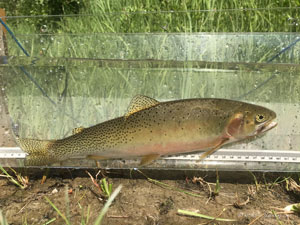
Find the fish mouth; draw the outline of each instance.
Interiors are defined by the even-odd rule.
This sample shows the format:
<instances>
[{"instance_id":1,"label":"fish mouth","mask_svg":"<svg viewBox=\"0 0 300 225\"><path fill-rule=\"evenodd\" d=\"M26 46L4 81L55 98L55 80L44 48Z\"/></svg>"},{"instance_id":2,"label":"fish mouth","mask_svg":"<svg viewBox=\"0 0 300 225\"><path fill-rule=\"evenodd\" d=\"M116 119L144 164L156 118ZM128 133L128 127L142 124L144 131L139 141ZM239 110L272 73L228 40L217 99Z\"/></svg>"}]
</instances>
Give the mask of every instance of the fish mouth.
<instances>
[{"instance_id":1,"label":"fish mouth","mask_svg":"<svg viewBox=\"0 0 300 225\"><path fill-rule=\"evenodd\" d=\"M268 121L270 122L265 123L257 129L256 134L265 133L265 132L274 128L277 126L277 122L272 121Z\"/></svg>"}]
</instances>

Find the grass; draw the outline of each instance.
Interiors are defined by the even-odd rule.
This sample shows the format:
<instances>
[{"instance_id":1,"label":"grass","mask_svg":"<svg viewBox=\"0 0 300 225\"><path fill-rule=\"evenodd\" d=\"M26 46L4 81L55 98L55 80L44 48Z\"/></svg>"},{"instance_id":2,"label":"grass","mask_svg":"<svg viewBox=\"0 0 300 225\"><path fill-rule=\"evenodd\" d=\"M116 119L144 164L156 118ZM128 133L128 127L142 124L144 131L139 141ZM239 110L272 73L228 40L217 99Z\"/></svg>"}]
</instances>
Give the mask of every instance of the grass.
<instances>
[{"instance_id":1,"label":"grass","mask_svg":"<svg viewBox=\"0 0 300 225\"><path fill-rule=\"evenodd\" d=\"M213 196L215 196L219 195L221 187L220 185L219 178L218 170L216 170L216 183L215 188L213 194Z\"/></svg>"},{"instance_id":2,"label":"grass","mask_svg":"<svg viewBox=\"0 0 300 225\"><path fill-rule=\"evenodd\" d=\"M99 180L99 183L98 180L98 176L100 173L103 177L102 171L100 169L96 175L95 174L95 179L87 170L86 172L90 177L94 185L96 186L100 193L101 197L105 199L109 198L112 194L112 183L109 182L107 178L104 177Z\"/></svg>"},{"instance_id":3,"label":"grass","mask_svg":"<svg viewBox=\"0 0 300 225\"><path fill-rule=\"evenodd\" d=\"M93 224L96 225L100 225L102 222L104 216L107 212L110 206L121 190L122 189L122 185L119 185L111 194L106 202L104 206L101 210L98 216L94 222ZM65 213L64 213L56 207L54 203L47 197L45 195L45 199L64 221L66 225L68 225L72 224L70 217L69 206L68 191L67 188L65 192L66 200L66 204L67 208ZM85 214L82 210L82 218L80 223L81 225L85 225L89 223L89 207L85 216Z\"/></svg>"},{"instance_id":4,"label":"grass","mask_svg":"<svg viewBox=\"0 0 300 225\"><path fill-rule=\"evenodd\" d=\"M149 182L157 185L164 188L175 191L188 195L195 197L202 198L204 197L201 195L196 194L189 191L187 191L183 189L172 186L165 183L149 177L144 173L140 170L137 169L136 171L138 172L146 178Z\"/></svg>"},{"instance_id":5,"label":"grass","mask_svg":"<svg viewBox=\"0 0 300 225\"><path fill-rule=\"evenodd\" d=\"M284 225L284 224L279 218L277 214L274 210L271 210L272 213L276 219L277 223L280 225Z\"/></svg>"},{"instance_id":6,"label":"grass","mask_svg":"<svg viewBox=\"0 0 300 225\"><path fill-rule=\"evenodd\" d=\"M53 204L49 198L45 196L46 201L52 206L52 207L59 215L65 222L65 224L69 225L71 224L68 218L56 207L54 203Z\"/></svg>"},{"instance_id":7,"label":"grass","mask_svg":"<svg viewBox=\"0 0 300 225\"><path fill-rule=\"evenodd\" d=\"M197 217L210 220L216 221L229 222L234 222L238 220L233 219L229 219L217 217L207 216L209 215L200 214L198 213L185 210L178 209L178 213L183 215ZM224 208L223 212L225 210Z\"/></svg>"},{"instance_id":8,"label":"grass","mask_svg":"<svg viewBox=\"0 0 300 225\"><path fill-rule=\"evenodd\" d=\"M3 225L8 225L8 223L1 210L0 211L0 224Z\"/></svg>"},{"instance_id":9,"label":"grass","mask_svg":"<svg viewBox=\"0 0 300 225\"><path fill-rule=\"evenodd\" d=\"M292 31L297 32L300 28L292 24L297 22L297 10L292 10L288 8L300 6L299 1L295 0L289 1L287 0L275 2L271 0L255 1L227 1L223 0L219 1L214 1L204 0L200 2L195 0L183 2L177 0L163 1L156 0L138 1L127 1L123 0L119 1L108 0L108 1L91 0L84 2L79 14L87 15L79 20L73 17L65 18L59 24L57 17L51 18L31 18L9 19L10 23L14 24L18 33L59 32L77 33L116 32L132 33L141 32L247 32ZM13 16L12 12L6 12L11 16ZM23 29L25 23L28 29ZM282 9L278 9L278 7L286 7Z\"/></svg>"},{"instance_id":10,"label":"grass","mask_svg":"<svg viewBox=\"0 0 300 225\"><path fill-rule=\"evenodd\" d=\"M256 174L253 174L250 170L249 172L253 177L256 189L256 193L257 192L261 189L261 185L258 181L255 175Z\"/></svg>"},{"instance_id":11,"label":"grass","mask_svg":"<svg viewBox=\"0 0 300 225\"><path fill-rule=\"evenodd\" d=\"M0 170L1 170L3 174L0 174L0 177L4 177L6 178L12 183L22 189L26 189L28 186L29 181L27 176L25 176L25 177L18 173L12 168L8 168L15 174L15 177L11 175L1 166L0 165Z\"/></svg>"},{"instance_id":12,"label":"grass","mask_svg":"<svg viewBox=\"0 0 300 225\"><path fill-rule=\"evenodd\" d=\"M300 203L294 203L296 204L292 204L285 207L284 210L285 212L289 213L293 212L292 213L300 214Z\"/></svg>"},{"instance_id":13,"label":"grass","mask_svg":"<svg viewBox=\"0 0 300 225\"><path fill-rule=\"evenodd\" d=\"M112 192L112 185L110 182L109 184L106 178L102 178L100 181L100 186L102 191L107 198L109 198L111 196Z\"/></svg>"}]
</instances>

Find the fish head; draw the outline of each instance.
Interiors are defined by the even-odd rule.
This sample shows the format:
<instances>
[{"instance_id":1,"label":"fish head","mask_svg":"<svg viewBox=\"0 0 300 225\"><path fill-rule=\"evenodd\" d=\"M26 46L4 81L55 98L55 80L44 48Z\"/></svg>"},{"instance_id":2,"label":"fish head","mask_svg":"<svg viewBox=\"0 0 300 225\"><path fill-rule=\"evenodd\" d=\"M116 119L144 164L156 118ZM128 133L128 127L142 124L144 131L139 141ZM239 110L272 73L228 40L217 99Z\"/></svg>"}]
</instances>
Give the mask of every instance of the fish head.
<instances>
[{"instance_id":1,"label":"fish head","mask_svg":"<svg viewBox=\"0 0 300 225\"><path fill-rule=\"evenodd\" d=\"M277 126L277 122L273 121L276 117L276 113L273 111L264 107L256 105L248 104L244 103L234 115L229 124L226 132L236 139L243 139L248 137L252 137L266 132Z\"/></svg>"}]
</instances>

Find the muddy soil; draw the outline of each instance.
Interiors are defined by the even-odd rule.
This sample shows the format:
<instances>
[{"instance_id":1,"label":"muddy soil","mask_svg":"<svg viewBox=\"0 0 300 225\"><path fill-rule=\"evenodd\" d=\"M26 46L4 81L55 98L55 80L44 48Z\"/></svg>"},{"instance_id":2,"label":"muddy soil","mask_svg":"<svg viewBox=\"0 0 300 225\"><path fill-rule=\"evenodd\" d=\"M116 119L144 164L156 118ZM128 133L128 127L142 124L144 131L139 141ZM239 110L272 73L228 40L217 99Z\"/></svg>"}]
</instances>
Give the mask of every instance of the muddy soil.
<instances>
[{"instance_id":1,"label":"muddy soil","mask_svg":"<svg viewBox=\"0 0 300 225\"><path fill-rule=\"evenodd\" d=\"M114 189L120 185L124 186L113 203L105 217L102 224L112 225L135 224L139 225L170 224L176 224L180 225L208 223L210 220L180 215L176 212L179 209L187 210L215 217L218 216L224 218L236 219L236 222L222 222L214 221L210 224L300 224L300 218L294 214L282 214L279 209L300 201L299 196L287 191L285 182L279 184L271 182L267 184L261 181L260 184L248 183L250 184L221 183L219 193L214 197L215 183L205 183L205 179L188 178L181 180L160 180L165 184L169 185L169 187L183 189L191 193L198 194L198 197L189 195L182 192L152 183L145 179L106 178L112 184ZM93 183L90 177L75 177L70 178L50 177L41 185L41 179L30 180L27 189L21 189L4 178L0 178L0 206L9 224L44 224L53 218L57 219L50 224L66 224L45 198L48 197L64 214L69 206L72 224L80 224L82 218L89 217L88 224L93 224L106 200L99 188ZM91 174L95 176L95 171ZM88 216L88 207L90 211Z\"/></svg>"}]
</instances>

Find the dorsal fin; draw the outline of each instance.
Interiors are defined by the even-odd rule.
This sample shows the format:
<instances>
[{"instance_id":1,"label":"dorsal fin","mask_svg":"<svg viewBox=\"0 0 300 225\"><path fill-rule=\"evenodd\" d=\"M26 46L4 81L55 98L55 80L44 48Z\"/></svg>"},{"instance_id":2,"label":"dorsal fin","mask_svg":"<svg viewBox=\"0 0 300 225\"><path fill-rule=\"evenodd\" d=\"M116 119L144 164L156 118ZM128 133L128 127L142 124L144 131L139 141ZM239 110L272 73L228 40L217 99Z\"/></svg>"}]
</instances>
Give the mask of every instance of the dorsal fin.
<instances>
[{"instance_id":1,"label":"dorsal fin","mask_svg":"<svg viewBox=\"0 0 300 225\"><path fill-rule=\"evenodd\" d=\"M72 131L72 133L73 135L81 132L85 129L84 127L80 126L81 127L74 128Z\"/></svg>"},{"instance_id":2,"label":"dorsal fin","mask_svg":"<svg viewBox=\"0 0 300 225\"><path fill-rule=\"evenodd\" d=\"M152 107L159 104L160 103L156 100L152 98L146 96L140 95L136 95L131 101L127 110L127 113L125 114L125 118L127 118L131 115L138 111Z\"/></svg>"}]
</instances>

